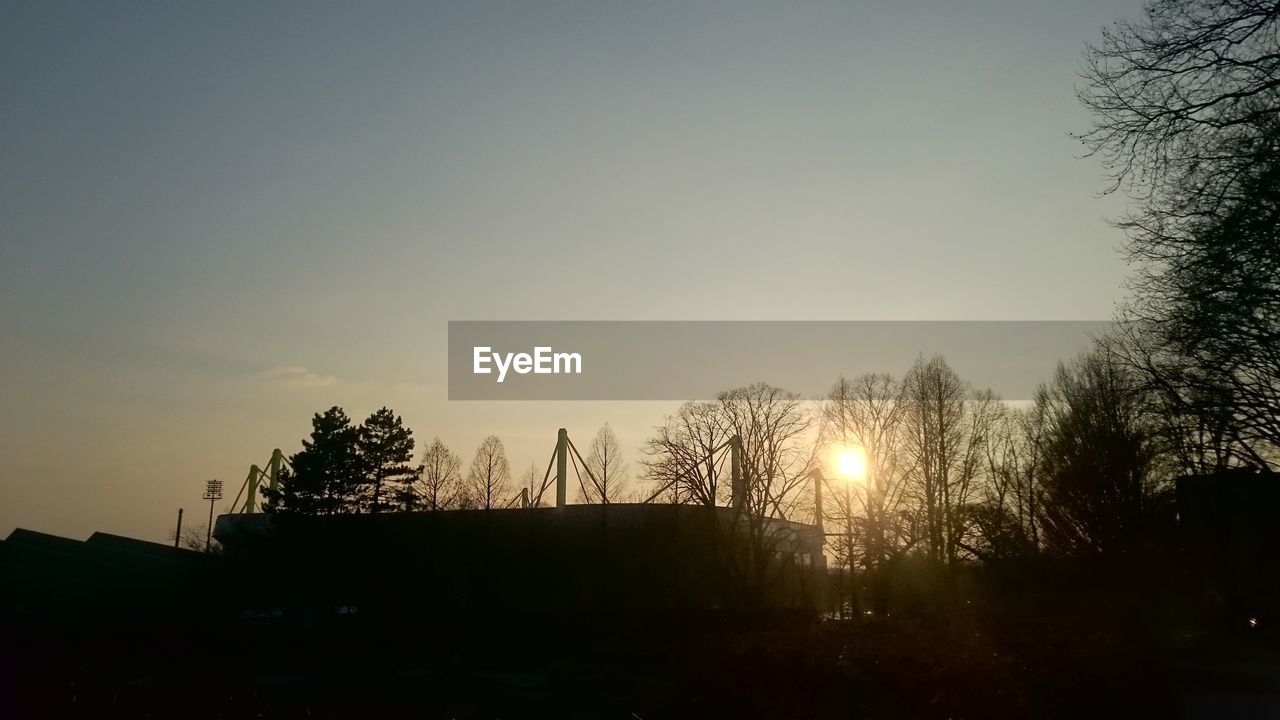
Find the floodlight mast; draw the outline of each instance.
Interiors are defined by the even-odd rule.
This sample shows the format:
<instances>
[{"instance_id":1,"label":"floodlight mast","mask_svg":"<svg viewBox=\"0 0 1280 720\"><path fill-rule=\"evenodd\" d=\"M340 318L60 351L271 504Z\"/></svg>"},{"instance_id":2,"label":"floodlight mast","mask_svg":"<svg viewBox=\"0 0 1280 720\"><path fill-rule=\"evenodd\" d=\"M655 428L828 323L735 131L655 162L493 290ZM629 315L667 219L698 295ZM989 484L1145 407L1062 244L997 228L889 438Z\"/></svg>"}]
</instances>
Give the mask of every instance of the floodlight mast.
<instances>
[{"instance_id":1,"label":"floodlight mast","mask_svg":"<svg viewBox=\"0 0 1280 720\"><path fill-rule=\"evenodd\" d=\"M206 482L206 491L202 497L210 502L209 518L209 523L207 528L206 547L206 552L211 551L211 535L213 523L214 505L216 501L222 499L222 481L217 479L213 479Z\"/></svg>"}]
</instances>

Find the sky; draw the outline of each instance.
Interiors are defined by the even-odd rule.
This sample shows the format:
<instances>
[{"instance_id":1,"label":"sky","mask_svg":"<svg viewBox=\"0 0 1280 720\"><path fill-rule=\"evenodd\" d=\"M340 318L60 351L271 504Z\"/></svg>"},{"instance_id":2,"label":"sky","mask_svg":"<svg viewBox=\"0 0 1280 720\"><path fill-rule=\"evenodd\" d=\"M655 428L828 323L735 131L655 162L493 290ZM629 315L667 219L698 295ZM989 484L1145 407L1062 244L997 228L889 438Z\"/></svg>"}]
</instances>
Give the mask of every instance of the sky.
<instances>
[{"instance_id":1,"label":"sky","mask_svg":"<svg viewBox=\"0 0 1280 720\"><path fill-rule=\"evenodd\" d=\"M548 460L558 426L585 440L609 420L631 459L671 403L448 402L444 345L448 320L1106 319L1125 292L1121 234L1104 221L1124 210L1120 199L1102 196L1102 170L1068 134L1089 124L1074 95L1082 47L1138 1L1023 2L671 3L112 3L12 2L0 4L0 458L0 537L17 526L80 538L99 530L164 541L180 506L202 523L204 481L219 477L233 496L252 463L264 463L275 446L294 453L315 411L341 404L357 420L386 404L402 415L423 446L437 434L468 461L485 434L501 436L516 472Z\"/></svg>"}]
</instances>

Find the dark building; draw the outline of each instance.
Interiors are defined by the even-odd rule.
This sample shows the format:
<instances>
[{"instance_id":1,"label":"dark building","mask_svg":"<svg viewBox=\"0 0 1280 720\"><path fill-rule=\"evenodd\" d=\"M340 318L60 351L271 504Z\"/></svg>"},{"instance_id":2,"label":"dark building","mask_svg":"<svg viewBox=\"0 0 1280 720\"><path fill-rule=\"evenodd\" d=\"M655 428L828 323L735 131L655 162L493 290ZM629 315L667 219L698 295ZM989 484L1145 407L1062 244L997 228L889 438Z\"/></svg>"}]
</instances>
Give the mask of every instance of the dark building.
<instances>
[{"instance_id":1,"label":"dark building","mask_svg":"<svg viewBox=\"0 0 1280 720\"><path fill-rule=\"evenodd\" d=\"M317 516L221 515L214 534L226 550L227 560L249 576L252 590L244 599L284 608L306 599L369 613L416 611L451 614L486 614L543 616L622 615L719 611L815 614L820 605L825 573L821 533L812 525L751 517L728 508L681 505L611 504L541 508Z\"/></svg>"},{"instance_id":2,"label":"dark building","mask_svg":"<svg viewBox=\"0 0 1280 720\"><path fill-rule=\"evenodd\" d=\"M415 707L427 716L452 717L454 702L477 703L504 717L572 697L592 707L613 707L620 699L578 696L582 687L624 687L629 697L663 696L678 678L692 677L682 665L686 644L726 626L801 621L816 616L825 574L821 535L814 526L752 517L724 507L622 504L501 510L323 516L225 515L214 528L223 550L212 555L99 533L84 542L17 529L0 547L0 717L30 715L143 717L192 716L191 698L208 697L207 717L272 717L284 707L300 716L375 717L392 708Z\"/></svg>"},{"instance_id":3,"label":"dark building","mask_svg":"<svg viewBox=\"0 0 1280 720\"><path fill-rule=\"evenodd\" d=\"M213 564L205 554L99 532L82 541L17 529L0 546L0 659L0 717L37 716L82 716L93 709L129 714L129 695L164 683L167 676L199 667L191 660L202 656L200 625L209 617L201 603L214 587ZM175 692L189 686L170 683Z\"/></svg>"},{"instance_id":4,"label":"dark building","mask_svg":"<svg viewBox=\"0 0 1280 720\"><path fill-rule=\"evenodd\" d=\"M1276 551L1280 546L1280 525L1275 516L1280 504L1280 480L1275 475L1242 468L1208 475L1182 477L1176 482L1176 505L1184 568L1198 594L1201 608L1215 620L1237 627L1260 623L1269 633L1280 618L1280 557Z\"/></svg>"}]
</instances>

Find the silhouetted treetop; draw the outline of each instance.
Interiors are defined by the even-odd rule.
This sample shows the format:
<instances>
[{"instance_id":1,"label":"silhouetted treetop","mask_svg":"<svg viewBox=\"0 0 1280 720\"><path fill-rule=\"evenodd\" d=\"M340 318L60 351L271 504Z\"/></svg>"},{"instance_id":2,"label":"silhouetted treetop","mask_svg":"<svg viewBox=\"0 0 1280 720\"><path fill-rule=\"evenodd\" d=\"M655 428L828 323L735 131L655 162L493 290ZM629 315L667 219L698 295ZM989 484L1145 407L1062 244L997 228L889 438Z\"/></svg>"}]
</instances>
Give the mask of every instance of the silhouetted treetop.
<instances>
[{"instance_id":1,"label":"silhouetted treetop","mask_svg":"<svg viewBox=\"0 0 1280 720\"><path fill-rule=\"evenodd\" d=\"M281 470L279 489L274 493L264 487L263 493L265 498L264 512L293 512L305 514L328 514L357 511L360 487L363 481L357 445L358 432L342 408L334 406L324 412L313 415L311 437L302 441L303 449L290 458L289 466Z\"/></svg>"},{"instance_id":2,"label":"silhouetted treetop","mask_svg":"<svg viewBox=\"0 0 1280 720\"><path fill-rule=\"evenodd\" d=\"M1125 183L1158 204L1195 205L1208 212L1215 203L1237 195L1238 184L1247 177L1247 165L1258 152L1271 152L1280 100L1280 4L1272 0L1152 0L1140 21L1120 21L1103 32L1101 43L1087 47L1080 100L1094 114L1093 128L1080 137L1111 171L1117 187Z\"/></svg>"},{"instance_id":3,"label":"silhouetted treetop","mask_svg":"<svg viewBox=\"0 0 1280 720\"><path fill-rule=\"evenodd\" d=\"M404 427L402 420L386 406L372 413L359 428L357 445L365 475L367 508L371 513L394 509L416 510L418 499L414 486L418 474L411 465L415 443L410 429Z\"/></svg>"}]
</instances>

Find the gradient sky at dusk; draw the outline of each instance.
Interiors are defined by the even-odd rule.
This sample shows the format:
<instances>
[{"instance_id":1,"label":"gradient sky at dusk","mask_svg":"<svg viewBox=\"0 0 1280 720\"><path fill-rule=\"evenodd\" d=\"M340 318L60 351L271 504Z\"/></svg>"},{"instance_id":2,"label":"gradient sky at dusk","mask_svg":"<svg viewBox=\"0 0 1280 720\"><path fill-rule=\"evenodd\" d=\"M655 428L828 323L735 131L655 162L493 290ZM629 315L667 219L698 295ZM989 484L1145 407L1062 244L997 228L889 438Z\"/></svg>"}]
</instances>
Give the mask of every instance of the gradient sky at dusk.
<instances>
[{"instance_id":1,"label":"gradient sky at dusk","mask_svg":"<svg viewBox=\"0 0 1280 720\"><path fill-rule=\"evenodd\" d=\"M1103 221L1123 209L1117 198L1098 199L1102 171L1067 134L1088 124L1073 95L1082 44L1139 2L1040 2L730 3L142 3L11 2L0 5L0 511L0 537L16 526L82 537L97 529L163 541L180 506L199 519L204 480L221 477L233 495L251 462L264 462L274 446L295 452L314 411L340 403L358 420L385 403L401 413L423 443L438 434L465 457L491 431L503 437L515 471L546 461L560 425L585 440L608 419L631 455L671 403L448 403L443 348L448 319L1093 319L1110 317L1125 275L1117 233Z\"/></svg>"}]
</instances>

